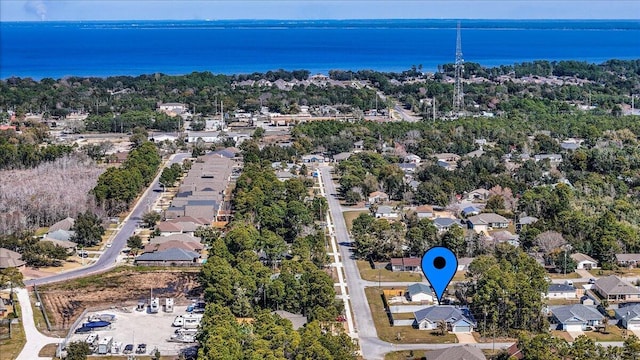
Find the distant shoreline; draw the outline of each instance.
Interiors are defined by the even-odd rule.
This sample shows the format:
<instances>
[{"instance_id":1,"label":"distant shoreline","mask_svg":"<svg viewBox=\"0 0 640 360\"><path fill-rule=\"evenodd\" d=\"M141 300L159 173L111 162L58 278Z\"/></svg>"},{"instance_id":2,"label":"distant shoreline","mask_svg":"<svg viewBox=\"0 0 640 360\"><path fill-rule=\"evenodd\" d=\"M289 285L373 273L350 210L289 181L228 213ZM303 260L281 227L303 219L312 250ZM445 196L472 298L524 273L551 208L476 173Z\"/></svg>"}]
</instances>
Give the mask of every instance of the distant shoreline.
<instances>
[{"instance_id":1,"label":"distant shoreline","mask_svg":"<svg viewBox=\"0 0 640 360\"><path fill-rule=\"evenodd\" d=\"M435 72L440 65L452 63L455 58L456 20L419 19L415 20L376 19L372 20L264 20L176 21L8 22L0 23L0 79L15 77L39 79L71 76L92 77L129 76L158 73L174 75L206 71L223 75L246 74L281 69L306 69L313 73L327 74L330 69L343 70L368 69L387 72L400 72L421 64L424 71ZM625 60L640 58L640 21L624 20L462 20L462 49L465 61L491 67L544 59L549 61L572 60L600 63L612 58Z\"/></svg>"}]
</instances>

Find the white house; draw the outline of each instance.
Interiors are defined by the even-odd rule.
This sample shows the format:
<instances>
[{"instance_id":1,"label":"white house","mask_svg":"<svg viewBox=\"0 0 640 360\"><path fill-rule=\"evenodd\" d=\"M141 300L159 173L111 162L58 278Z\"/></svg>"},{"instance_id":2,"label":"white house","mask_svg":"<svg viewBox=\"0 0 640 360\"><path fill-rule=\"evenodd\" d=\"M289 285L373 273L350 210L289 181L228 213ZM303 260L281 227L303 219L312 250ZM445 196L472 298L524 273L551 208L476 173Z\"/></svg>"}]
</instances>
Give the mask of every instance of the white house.
<instances>
[{"instance_id":1,"label":"white house","mask_svg":"<svg viewBox=\"0 0 640 360\"><path fill-rule=\"evenodd\" d=\"M577 294L576 289L574 286L566 284L549 284L549 288L547 293L542 295L546 298L553 299L577 299Z\"/></svg>"},{"instance_id":2,"label":"white house","mask_svg":"<svg viewBox=\"0 0 640 360\"><path fill-rule=\"evenodd\" d=\"M418 218L421 219L426 218L431 219L435 216L434 215L433 207L432 207L428 205L421 205L417 207L415 211Z\"/></svg>"},{"instance_id":3,"label":"white house","mask_svg":"<svg viewBox=\"0 0 640 360\"><path fill-rule=\"evenodd\" d=\"M576 268L579 269L588 269L586 270L598 268L598 264L596 260L583 253L574 253L576 254L571 254L571 258L575 261L577 265Z\"/></svg>"},{"instance_id":4,"label":"white house","mask_svg":"<svg viewBox=\"0 0 640 360\"><path fill-rule=\"evenodd\" d=\"M480 233L485 232L489 230L507 228L510 221L504 217L500 215L493 213L483 213L478 215L472 216L467 219L467 224L469 229L473 229L476 233Z\"/></svg>"},{"instance_id":5,"label":"white house","mask_svg":"<svg viewBox=\"0 0 640 360\"><path fill-rule=\"evenodd\" d=\"M460 308L448 305L444 305L440 306L433 306L427 307L414 313L415 322L413 323L421 330L433 330L438 328L438 323L443 320L447 323L448 330L452 332L471 332L475 328L476 324L468 309Z\"/></svg>"},{"instance_id":6,"label":"white house","mask_svg":"<svg viewBox=\"0 0 640 360\"><path fill-rule=\"evenodd\" d=\"M615 316L619 321L619 325L626 329L633 330L640 330L640 304L629 304L625 306L621 306L624 304L621 304L619 308L614 310L615 312Z\"/></svg>"},{"instance_id":7,"label":"white house","mask_svg":"<svg viewBox=\"0 0 640 360\"><path fill-rule=\"evenodd\" d=\"M558 329L566 331L585 331L587 326L595 327L601 324L605 316L599 312L595 306L588 306L580 304L573 304L575 305L557 306L551 308L554 323L558 324Z\"/></svg>"},{"instance_id":8,"label":"white house","mask_svg":"<svg viewBox=\"0 0 640 360\"><path fill-rule=\"evenodd\" d=\"M186 112L187 108L185 104L179 103L164 103L159 105L159 111L169 114L173 113L174 114L178 114L178 115L183 113Z\"/></svg>"},{"instance_id":9,"label":"white house","mask_svg":"<svg viewBox=\"0 0 640 360\"><path fill-rule=\"evenodd\" d=\"M414 283L416 284L409 285L407 289L406 296L409 301L414 302L424 302L433 303L435 299L432 289L428 285L420 283Z\"/></svg>"},{"instance_id":10,"label":"white house","mask_svg":"<svg viewBox=\"0 0 640 360\"><path fill-rule=\"evenodd\" d=\"M377 191L370 193L368 197L368 203L371 204L384 202L389 201L389 197L386 193L378 191Z\"/></svg>"},{"instance_id":11,"label":"white house","mask_svg":"<svg viewBox=\"0 0 640 360\"><path fill-rule=\"evenodd\" d=\"M392 219L396 219L400 216L399 215L396 211L395 212L391 206L380 206L377 210L374 217L379 218Z\"/></svg>"}]
</instances>

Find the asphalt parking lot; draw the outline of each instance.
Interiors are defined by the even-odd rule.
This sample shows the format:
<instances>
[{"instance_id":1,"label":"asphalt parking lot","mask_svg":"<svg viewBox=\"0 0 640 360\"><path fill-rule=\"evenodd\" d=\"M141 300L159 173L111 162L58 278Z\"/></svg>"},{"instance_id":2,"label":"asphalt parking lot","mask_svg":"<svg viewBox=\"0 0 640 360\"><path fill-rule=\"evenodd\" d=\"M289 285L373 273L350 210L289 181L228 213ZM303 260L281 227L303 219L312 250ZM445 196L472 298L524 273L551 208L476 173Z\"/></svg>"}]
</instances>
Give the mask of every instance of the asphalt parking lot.
<instances>
[{"instance_id":1,"label":"asphalt parking lot","mask_svg":"<svg viewBox=\"0 0 640 360\"><path fill-rule=\"evenodd\" d=\"M90 334L98 334L99 340L110 335L113 339L113 344L121 344L117 350L116 346L112 346L112 354L122 354L124 349L127 344L133 344L133 355L140 344L146 344L146 350L145 354L150 355L157 349L161 355L179 355L184 349L195 346L195 344L172 342L167 341L177 328L172 326L172 322L176 316L186 314L186 306L176 306L173 313L167 313L161 310L155 314L148 313L148 310L143 311L136 311L134 306L125 311L118 309L87 313L87 317L97 314L114 314L115 318L110 327L86 333L78 334L73 333L69 340L70 342L79 341L85 341ZM86 317L77 327L82 327L82 323L87 321Z\"/></svg>"}]
</instances>

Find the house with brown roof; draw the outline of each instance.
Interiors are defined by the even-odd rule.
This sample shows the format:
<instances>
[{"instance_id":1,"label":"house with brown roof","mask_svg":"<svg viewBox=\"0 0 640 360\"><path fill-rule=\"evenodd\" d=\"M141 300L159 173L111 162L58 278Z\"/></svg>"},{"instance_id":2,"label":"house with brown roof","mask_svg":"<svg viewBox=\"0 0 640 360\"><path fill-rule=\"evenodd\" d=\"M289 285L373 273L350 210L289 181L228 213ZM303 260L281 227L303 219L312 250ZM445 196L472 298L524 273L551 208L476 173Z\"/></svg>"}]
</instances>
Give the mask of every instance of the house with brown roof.
<instances>
[{"instance_id":1,"label":"house with brown roof","mask_svg":"<svg viewBox=\"0 0 640 360\"><path fill-rule=\"evenodd\" d=\"M179 248L187 251L191 251L196 253L201 254L204 247L202 244L194 242L187 242L176 240L171 240L171 241L151 243L145 245L142 253L146 253L160 251L164 251L171 248Z\"/></svg>"},{"instance_id":2,"label":"house with brown roof","mask_svg":"<svg viewBox=\"0 0 640 360\"><path fill-rule=\"evenodd\" d=\"M178 218L164 221L157 224L156 227L159 231L161 236L165 236L184 233L188 234L193 235L196 230L200 227L210 225L210 221L204 218L197 218L189 216L184 216Z\"/></svg>"},{"instance_id":3,"label":"house with brown roof","mask_svg":"<svg viewBox=\"0 0 640 360\"><path fill-rule=\"evenodd\" d=\"M390 262L391 270L394 271L421 271L421 263L422 259L417 257L411 257L409 258L391 258Z\"/></svg>"},{"instance_id":4,"label":"house with brown roof","mask_svg":"<svg viewBox=\"0 0 640 360\"><path fill-rule=\"evenodd\" d=\"M389 196L385 193L380 191L377 191L370 193L368 199L368 203L371 204L380 203L389 201Z\"/></svg>"},{"instance_id":5,"label":"house with brown roof","mask_svg":"<svg viewBox=\"0 0 640 360\"><path fill-rule=\"evenodd\" d=\"M4 248L0 248L0 269L14 268L19 268L25 266L26 262L21 259L21 254Z\"/></svg>"},{"instance_id":6,"label":"house with brown roof","mask_svg":"<svg viewBox=\"0 0 640 360\"><path fill-rule=\"evenodd\" d=\"M597 292L601 296L611 302L640 301L640 290L636 287L626 282L614 275L600 278L593 283L593 290Z\"/></svg>"},{"instance_id":7,"label":"house with brown roof","mask_svg":"<svg viewBox=\"0 0 640 360\"><path fill-rule=\"evenodd\" d=\"M432 219L435 217L433 207L428 205L421 205L417 207L415 211L418 218L421 219L425 218Z\"/></svg>"}]
</instances>

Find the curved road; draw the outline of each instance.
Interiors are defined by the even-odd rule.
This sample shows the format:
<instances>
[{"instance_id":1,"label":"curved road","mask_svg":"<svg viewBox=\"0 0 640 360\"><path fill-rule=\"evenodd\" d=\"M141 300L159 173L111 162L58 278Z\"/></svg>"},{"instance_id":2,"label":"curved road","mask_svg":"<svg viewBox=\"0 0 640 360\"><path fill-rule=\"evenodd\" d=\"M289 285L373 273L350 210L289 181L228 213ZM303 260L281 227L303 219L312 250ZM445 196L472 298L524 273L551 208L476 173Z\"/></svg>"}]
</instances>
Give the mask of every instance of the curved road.
<instances>
[{"instance_id":1,"label":"curved road","mask_svg":"<svg viewBox=\"0 0 640 360\"><path fill-rule=\"evenodd\" d=\"M143 194L135 205L132 211L126 217L113 238L111 247L107 248L104 252L94 264L62 273L42 278L28 280L24 282L26 286L40 285L45 284L63 281L86 276L108 270L116 266L118 256L122 250L126 245L127 240L133 233L137 226L138 221L143 214L148 211L148 207L155 202L161 193L152 190L158 187L158 181L164 167L169 166L174 163L180 162L186 158L190 157L190 154L182 153L171 155L169 160L163 164L151 184Z\"/></svg>"}]
</instances>

